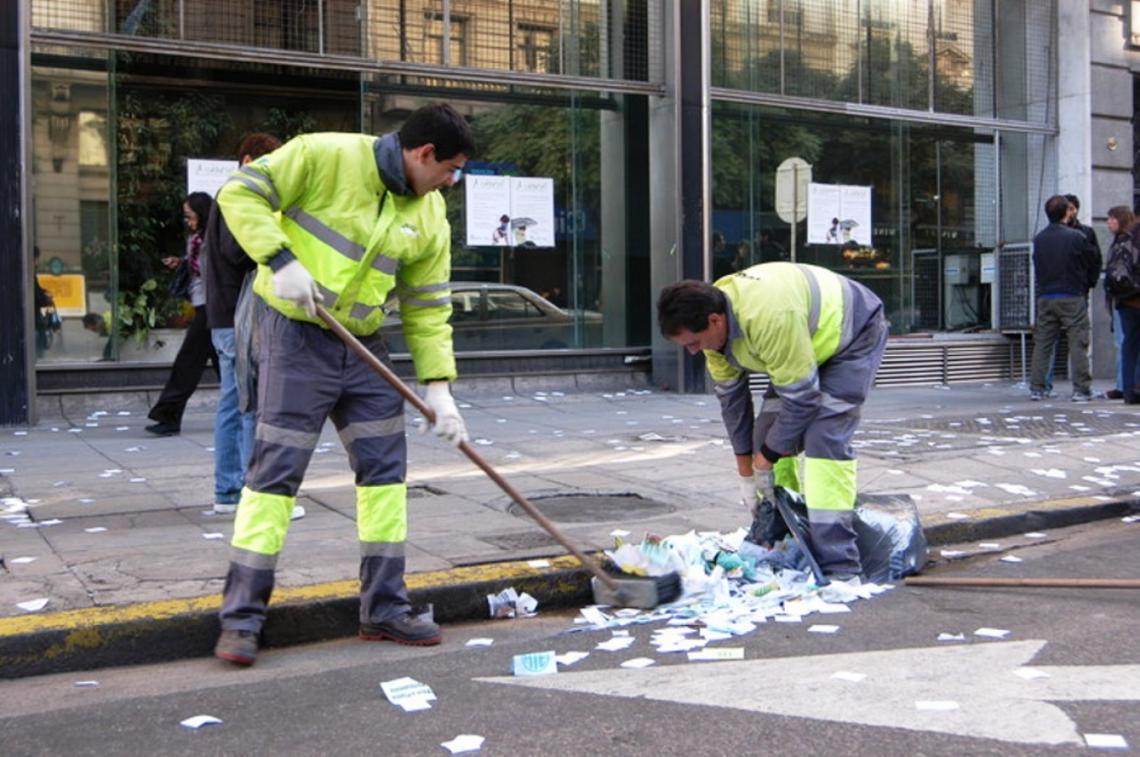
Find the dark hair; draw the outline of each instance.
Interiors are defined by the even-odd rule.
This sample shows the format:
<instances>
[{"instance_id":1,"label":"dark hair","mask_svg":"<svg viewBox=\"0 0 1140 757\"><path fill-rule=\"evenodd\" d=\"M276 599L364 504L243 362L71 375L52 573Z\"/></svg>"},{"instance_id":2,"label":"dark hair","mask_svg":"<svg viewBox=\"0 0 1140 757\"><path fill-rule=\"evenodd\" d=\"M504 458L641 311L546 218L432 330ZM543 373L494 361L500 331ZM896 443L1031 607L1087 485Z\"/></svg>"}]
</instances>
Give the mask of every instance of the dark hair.
<instances>
[{"instance_id":1,"label":"dark hair","mask_svg":"<svg viewBox=\"0 0 1140 757\"><path fill-rule=\"evenodd\" d=\"M213 201L209 194L202 192L193 192L187 196L184 200L199 218L199 231L204 232L213 206Z\"/></svg>"},{"instance_id":2,"label":"dark hair","mask_svg":"<svg viewBox=\"0 0 1140 757\"><path fill-rule=\"evenodd\" d=\"M90 312L83 315L82 322L84 327L102 327L104 324L104 320L99 314Z\"/></svg>"},{"instance_id":3,"label":"dark hair","mask_svg":"<svg viewBox=\"0 0 1140 757\"><path fill-rule=\"evenodd\" d=\"M1130 233L1136 221L1135 217L1130 207L1126 205L1119 205L1109 209L1106 216L1116 219L1118 223L1119 233Z\"/></svg>"},{"instance_id":4,"label":"dark hair","mask_svg":"<svg viewBox=\"0 0 1140 757\"><path fill-rule=\"evenodd\" d=\"M1064 197L1068 202L1078 209L1080 208L1080 201L1078 197L1074 194L1065 194Z\"/></svg>"},{"instance_id":5,"label":"dark hair","mask_svg":"<svg viewBox=\"0 0 1140 757\"><path fill-rule=\"evenodd\" d=\"M248 155L253 161L281 146L281 140L273 135L262 132L247 134L240 143L237 156L239 161Z\"/></svg>"},{"instance_id":6,"label":"dark hair","mask_svg":"<svg viewBox=\"0 0 1140 757\"><path fill-rule=\"evenodd\" d=\"M1061 223L1067 214L1070 203L1068 199L1062 195L1053 195L1045 202L1045 212L1050 222L1055 223Z\"/></svg>"},{"instance_id":7,"label":"dark hair","mask_svg":"<svg viewBox=\"0 0 1140 757\"><path fill-rule=\"evenodd\" d=\"M659 328L662 334L667 337L673 336L683 329L696 333L708 328L709 315L716 313L724 314L727 309L727 299L723 292L710 284L694 280L683 280L667 286L661 291L657 303L657 316Z\"/></svg>"},{"instance_id":8,"label":"dark hair","mask_svg":"<svg viewBox=\"0 0 1140 757\"><path fill-rule=\"evenodd\" d=\"M402 149L412 149L431 143L435 149L436 160L445 160L460 154L470 157L475 153L474 138L468 122L448 104L439 103L422 107L413 112L399 130L399 138Z\"/></svg>"}]
</instances>

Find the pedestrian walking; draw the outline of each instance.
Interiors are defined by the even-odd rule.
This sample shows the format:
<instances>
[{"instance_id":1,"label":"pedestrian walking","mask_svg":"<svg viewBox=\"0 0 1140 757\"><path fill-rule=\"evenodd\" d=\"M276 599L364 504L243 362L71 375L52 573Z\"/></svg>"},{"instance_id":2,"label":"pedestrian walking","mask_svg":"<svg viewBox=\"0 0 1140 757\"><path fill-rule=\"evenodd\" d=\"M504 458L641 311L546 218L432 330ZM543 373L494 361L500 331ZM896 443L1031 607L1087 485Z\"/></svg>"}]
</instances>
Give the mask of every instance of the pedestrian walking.
<instances>
[{"instance_id":1,"label":"pedestrian walking","mask_svg":"<svg viewBox=\"0 0 1140 757\"><path fill-rule=\"evenodd\" d=\"M1031 362L1031 399L1040 400L1051 396L1047 384L1047 372L1062 332L1068 340L1071 379L1073 384L1072 402L1081 402L1091 400L1091 376L1089 368L1089 324L1087 294L1100 277L1100 251L1094 250L1084 232L1066 225L1073 213L1070 201L1063 195L1053 195L1044 206L1050 224L1035 236L1033 256L1037 293L1034 344Z\"/></svg>"},{"instance_id":2,"label":"pedestrian walking","mask_svg":"<svg viewBox=\"0 0 1140 757\"><path fill-rule=\"evenodd\" d=\"M703 350L737 462L741 499L751 510L759 490L768 499L775 484L803 493L808 509L812 548L823 572L832 580L850 580L862 572L854 526L857 463L851 441L887 342L889 328L880 299L865 286L824 268L784 262L760 264L710 283L688 280L665 287L656 303L660 333L693 354ZM758 415L754 418L748 372L766 372L771 379ZM799 479L797 456L804 452L802 487Z\"/></svg>"},{"instance_id":3,"label":"pedestrian walking","mask_svg":"<svg viewBox=\"0 0 1140 757\"><path fill-rule=\"evenodd\" d=\"M215 514L230 514L234 512L240 499L246 467L253 449L255 412L240 412L236 362L236 345L234 323L238 298L246 276L256 270L257 264L245 252L234 238L219 207L215 206L205 231L205 255L206 315L212 343L217 354L220 387L214 427L215 496L213 510ZM267 133L253 133L243 138L238 150L239 165L243 167L280 146L280 140ZM304 516L304 507L297 504L292 513L294 519Z\"/></svg>"},{"instance_id":4,"label":"pedestrian walking","mask_svg":"<svg viewBox=\"0 0 1140 757\"><path fill-rule=\"evenodd\" d=\"M206 314L206 293L201 273L205 226L214 202L207 193L195 192L186 197L182 205L183 219L187 232L186 248L183 258L170 256L163 259L163 264L173 270L182 265L186 267L185 278L187 284L184 295L194 307L194 316L185 334L166 383L155 405L149 410L148 417L156 423L144 427L146 431L158 436L179 435L186 404L197 387L208 361L213 361L217 367L217 356L211 343Z\"/></svg>"},{"instance_id":5,"label":"pedestrian walking","mask_svg":"<svg viewBox=\"0 0 1140 757\"><path fill-rule=\"evenodd\" d=\"M378 137L358 134L311 134L298 137L240 169L220 191L218 202L237 243L259 264L253 289L268 307L260 308L257 421L253 453L235 520L230 563L223 594L216 656L244 666L254 663L274 581L274 568L285 538L296 494L326 418L332 416L356 476L357 528L360 547L360 637L430 646L442 641L438 625L411 611L405 584L406 495L403 399L320 321L315 309L319 302L382 361L391 363L379 329L384 318L382 307L393 288L399 296L404 336L428 404L436 416L433 432L456 444L468 435L449 388L456 375L451 333L450 268L451 234L440 189L456 183L474 144L469 125L452 107L440 104L416 109L398 131Z\"/></svg>"}]
</instances>

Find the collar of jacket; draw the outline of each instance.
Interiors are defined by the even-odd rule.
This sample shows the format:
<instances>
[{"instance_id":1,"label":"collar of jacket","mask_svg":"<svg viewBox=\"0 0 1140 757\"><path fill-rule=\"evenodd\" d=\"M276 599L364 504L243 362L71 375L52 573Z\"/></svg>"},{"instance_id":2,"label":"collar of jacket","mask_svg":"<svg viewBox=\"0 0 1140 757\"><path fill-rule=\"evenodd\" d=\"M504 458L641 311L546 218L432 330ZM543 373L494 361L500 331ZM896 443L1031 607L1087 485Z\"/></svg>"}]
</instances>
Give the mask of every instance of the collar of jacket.
<instances>
[{"instance_id":1,"label":"collar of jacket","mask_svg":"<svg viewBox=\"0 0 1140 757\"><path fill-rule=\"evenodd\" d=\"M393 132L380 136L376 141L374 147L374 154L378 170L385 187L393 193L406 196L414 196L415 192L408 184L405 176L401 144L397 132Z\"/></svg>"}]
</instances>

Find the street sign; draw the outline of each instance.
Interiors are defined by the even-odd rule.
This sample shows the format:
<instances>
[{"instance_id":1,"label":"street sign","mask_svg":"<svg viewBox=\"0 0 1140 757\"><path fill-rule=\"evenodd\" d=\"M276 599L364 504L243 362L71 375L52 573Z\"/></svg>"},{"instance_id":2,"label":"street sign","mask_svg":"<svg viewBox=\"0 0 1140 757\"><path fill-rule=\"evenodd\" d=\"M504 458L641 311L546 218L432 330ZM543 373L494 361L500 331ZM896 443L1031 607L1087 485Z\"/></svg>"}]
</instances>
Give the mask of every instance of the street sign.
<instances>
[{"instance_id":1,"label":"street sign","mask_svg":"<svg viewBox=\"0 0 1140 757\"><path fill-rule=\"evenodd\" d=\"M1085 744L1070 715L1050 702L1107 701L1140 702L1140 665L1031 665L1047 642L1029 640L944 647L913 648L707 664L671 665L641 670L610 669L533 678L495 677L475 680L563 691L728 708L811 719L948 734L1027 744ZM828 701L843 703L841 707L826 707Z\"/></svg>"},{"instance_id":2,"label":"street sign","mask_svg":"<svg viewBox=\"0 0 1140 757\"><path fill-rule=\"evenodd\" d=\"M803 221L807 214L808 186L812 179L812 165L797 156L783 161L776 169L775 190L775 209L780 219L787 223Z\"/></svg>"}]
</instances>

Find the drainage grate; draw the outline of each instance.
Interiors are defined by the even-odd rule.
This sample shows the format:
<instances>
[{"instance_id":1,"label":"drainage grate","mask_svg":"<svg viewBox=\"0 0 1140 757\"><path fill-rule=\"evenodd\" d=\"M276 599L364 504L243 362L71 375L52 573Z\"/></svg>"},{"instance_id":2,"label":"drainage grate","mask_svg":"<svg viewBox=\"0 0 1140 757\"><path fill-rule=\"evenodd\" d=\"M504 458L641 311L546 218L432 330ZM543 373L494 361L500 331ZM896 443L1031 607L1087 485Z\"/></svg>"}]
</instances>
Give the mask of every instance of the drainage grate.
<instances>
[{"instance_id":1,"label":"drainage grate","mask_svg":"<svg viewBox=\"0 0 1140 757\"><path fill-rule=\"evenodd\" d=\"M489 537L478 537L483 541L503 549L514 550L527 550L557 545L558 543L555 539L544 532L526 532L522 533L506 534Z\"/></svg>"},{"instance_id":2,"label":"drainage grate","mask_svg":"<svg viewBox=\"0 0 1140 757\"><path fill-rule=\"evenodd\" d=\"M611 494L563 494L534 498L530 502L552 521L578 523L615 521L659 516L673 512L675 508L671 505L628 493ZM507 510L510 514L520 517L529 517L517 504L511 503Z\"/></svg>"}]
</instances>

